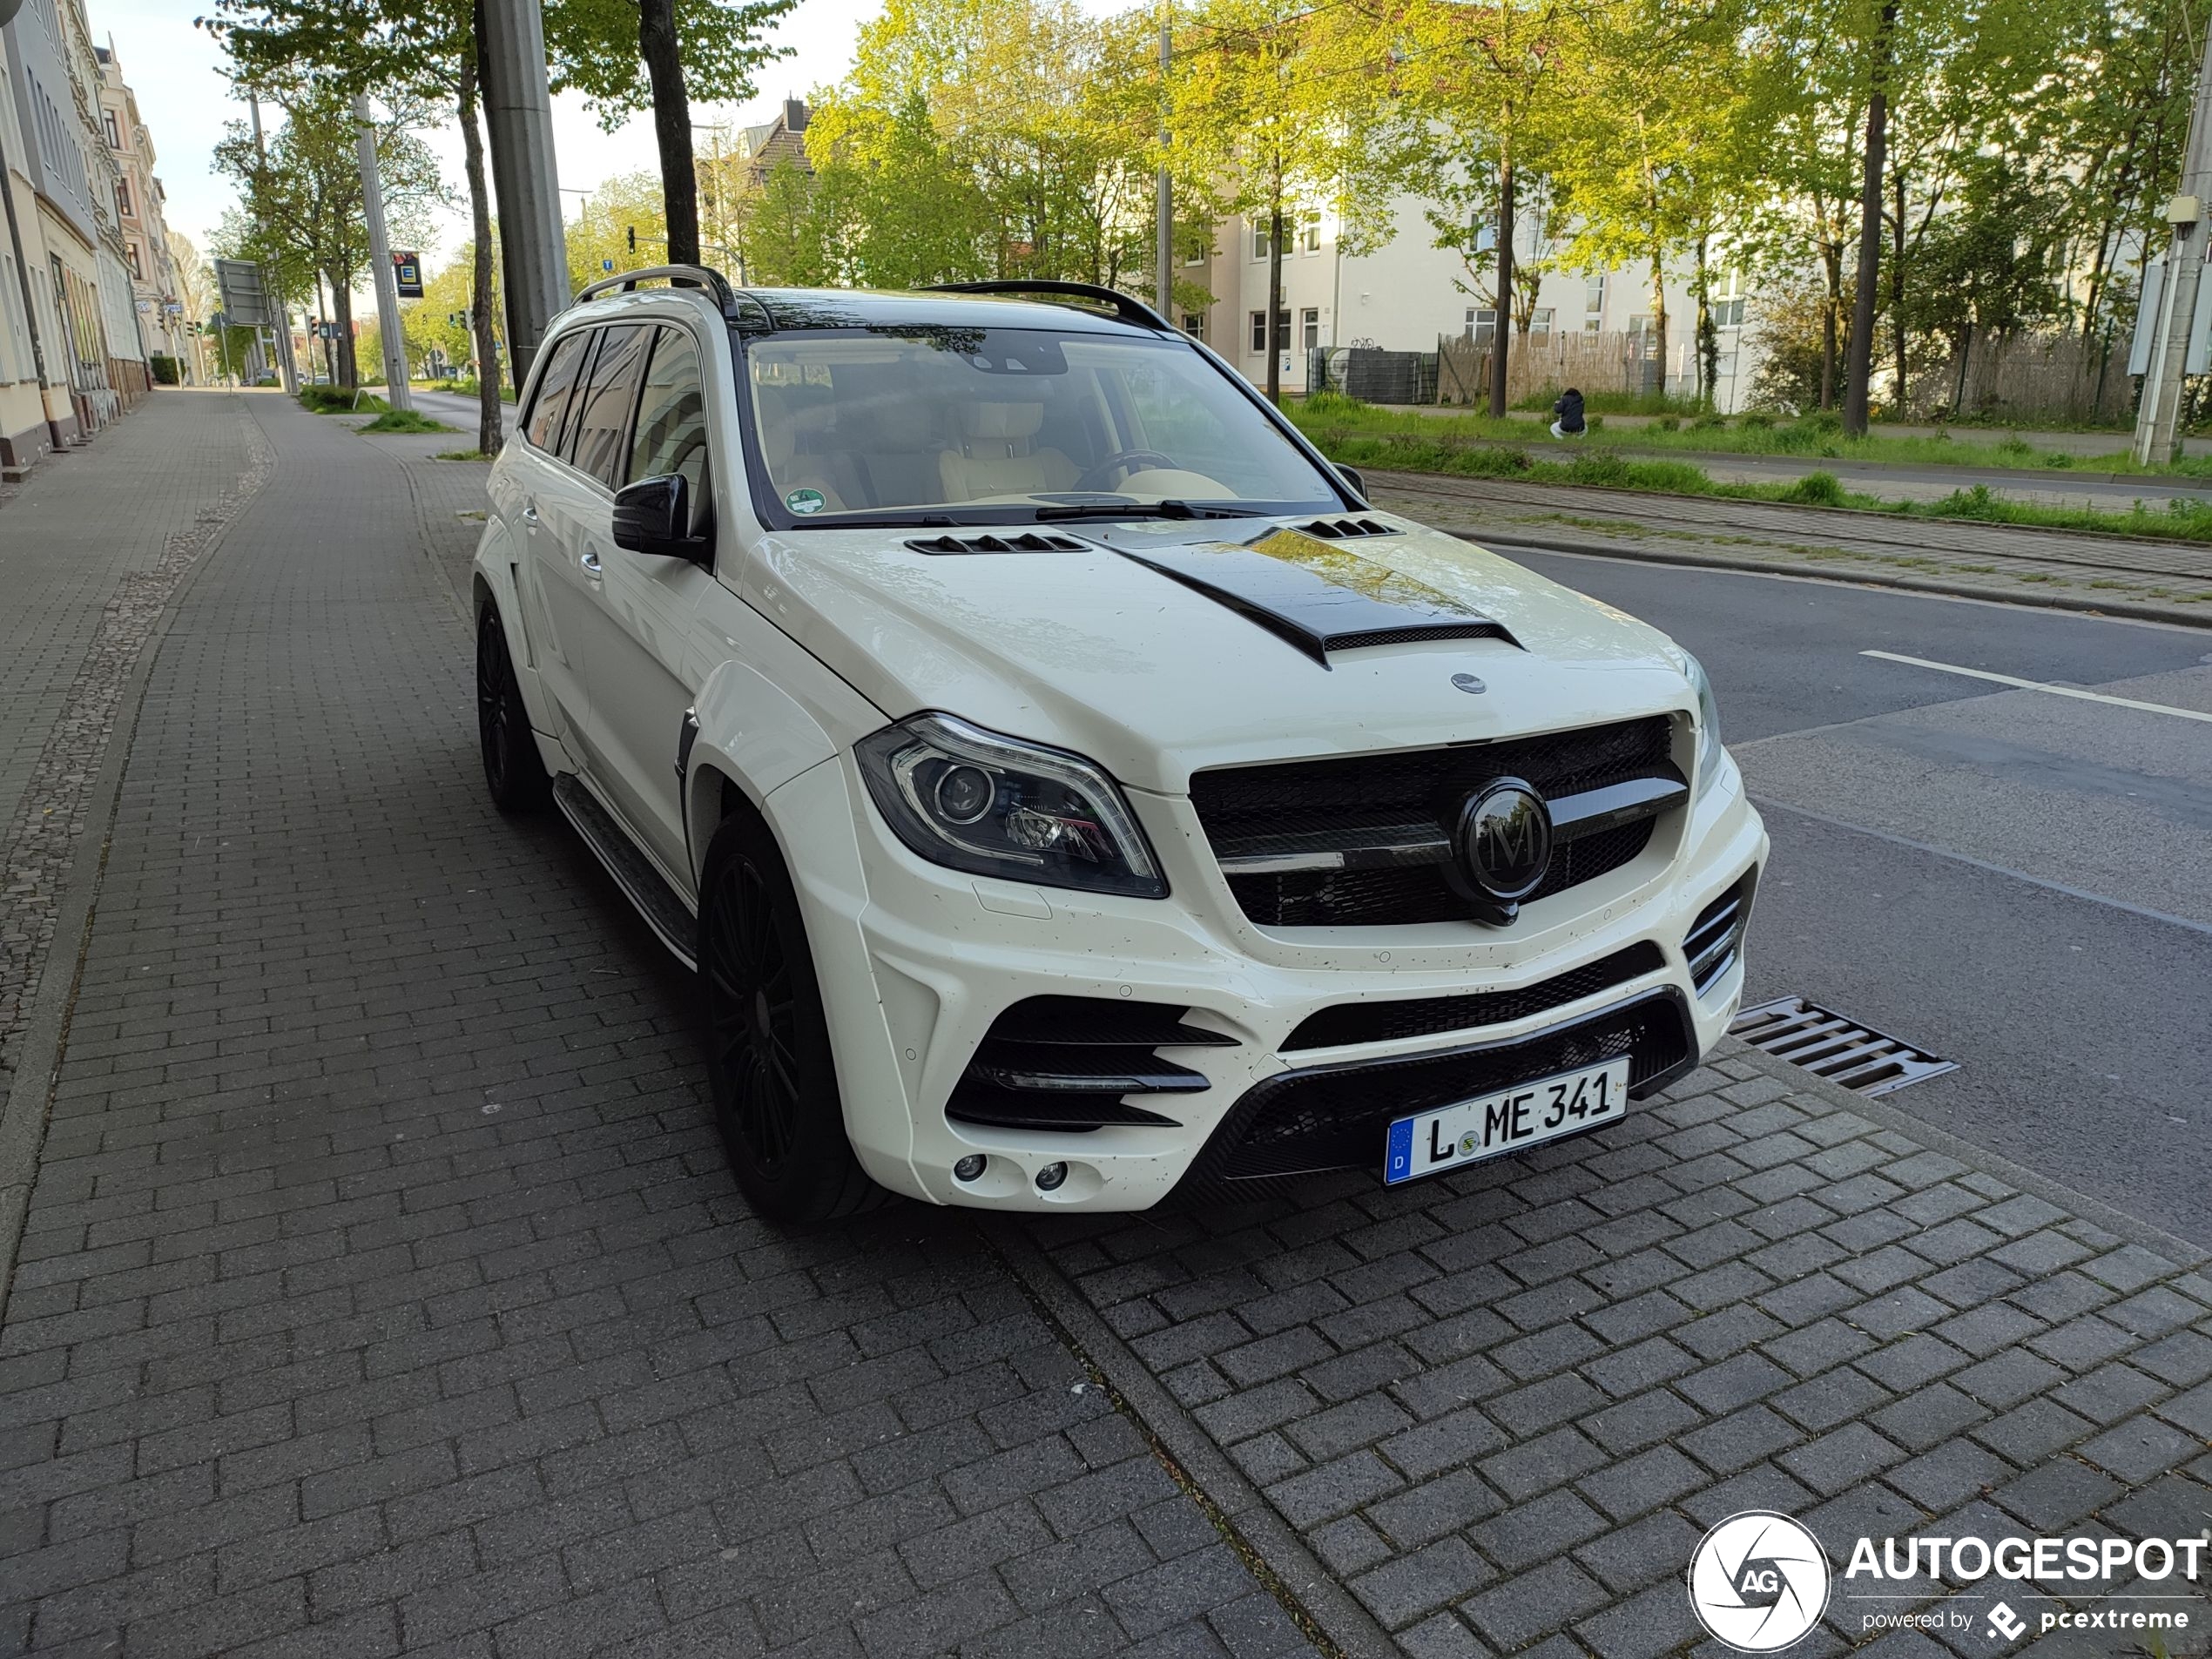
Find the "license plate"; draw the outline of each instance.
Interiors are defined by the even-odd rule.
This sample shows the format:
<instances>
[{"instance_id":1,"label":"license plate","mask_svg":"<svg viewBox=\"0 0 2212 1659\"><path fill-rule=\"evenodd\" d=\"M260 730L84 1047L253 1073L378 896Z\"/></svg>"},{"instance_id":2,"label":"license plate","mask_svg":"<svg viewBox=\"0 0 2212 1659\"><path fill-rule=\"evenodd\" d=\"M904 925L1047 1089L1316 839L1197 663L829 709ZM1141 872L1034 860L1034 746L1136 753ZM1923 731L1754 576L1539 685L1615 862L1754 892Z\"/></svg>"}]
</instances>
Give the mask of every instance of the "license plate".
<instances>
[{"instance_id":1,"label":"license plate","mask_svg":"<svg viewBox=\"0 0 2212 1659\"><path fill-rule=\"evenodd\" d=\"M1514 1086L1501 1091L1394 1120L1387 1132L1384 1178L1386 1184L1395 1184L1531 1147L1622 1116L1628 1101L1629 1060L1625 1056L1603 1064Z\"/></svg>"}]
</instances>

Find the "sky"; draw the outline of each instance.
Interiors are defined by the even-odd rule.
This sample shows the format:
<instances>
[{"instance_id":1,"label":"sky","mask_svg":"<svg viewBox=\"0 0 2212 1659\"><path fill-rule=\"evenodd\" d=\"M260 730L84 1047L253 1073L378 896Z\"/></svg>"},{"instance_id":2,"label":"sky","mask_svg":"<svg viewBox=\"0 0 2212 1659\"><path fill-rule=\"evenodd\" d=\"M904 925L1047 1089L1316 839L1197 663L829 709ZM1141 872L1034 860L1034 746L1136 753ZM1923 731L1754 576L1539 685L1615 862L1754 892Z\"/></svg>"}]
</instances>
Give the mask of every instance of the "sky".
<instances>
[{"instance_id":1,"label":"sky","mask_svg":"<svg viewBox=\"0 0 2212 1659\"><path fill-rule=\"evenodd\" d=\"M153 141L170 226L188 235L205 251L235 192L229 181L212 172L211 156L228 122L246 116L220 73L225 59L212 37L194 25L193 17L213 9L207 0L87 0L95 38L104 44L111 39ZM880 0L801 0L772 36L792 54L756 74L757 97L739 105L695 105L695 124L766 122L782 99L840 79L850 66L860 24L880 10ZM604 132L580 98L563 96L554 101L555 143L565 211L573 216L585 192L618 173L658 171L650 116L635 118L613 134ZM439 218L436 245L419 250L434 270L467 239L468 219L460 134L451 126L423 135L436 153L456 203ZM1116 10L1116 0L1082 0L1088 10Z\"/></svg>"}]
</instances>

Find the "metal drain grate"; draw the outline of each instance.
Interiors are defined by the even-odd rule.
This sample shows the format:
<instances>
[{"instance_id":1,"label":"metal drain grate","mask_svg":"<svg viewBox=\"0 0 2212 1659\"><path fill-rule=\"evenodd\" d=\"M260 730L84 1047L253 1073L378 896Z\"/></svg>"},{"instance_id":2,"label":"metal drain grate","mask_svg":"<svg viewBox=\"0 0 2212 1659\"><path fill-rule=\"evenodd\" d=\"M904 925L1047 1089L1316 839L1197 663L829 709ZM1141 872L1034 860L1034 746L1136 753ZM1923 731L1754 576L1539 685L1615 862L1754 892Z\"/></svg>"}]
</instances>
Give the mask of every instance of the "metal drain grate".
<instances>
[{"instance_id":1,"label":"metal drain grate","mask_svg":"<svg viewBox=\"0 0 2212 1659\"><path fill-rule=\"evenodd\" d=\"M1909 1043L1791 995L1741 1011L1730 1026L1731 1034L1759 1049L1843 1087L1867 1096L1878 1096L1958 1069L1958 1063L1942 1060Z\"/></svg>"}]
</instances>

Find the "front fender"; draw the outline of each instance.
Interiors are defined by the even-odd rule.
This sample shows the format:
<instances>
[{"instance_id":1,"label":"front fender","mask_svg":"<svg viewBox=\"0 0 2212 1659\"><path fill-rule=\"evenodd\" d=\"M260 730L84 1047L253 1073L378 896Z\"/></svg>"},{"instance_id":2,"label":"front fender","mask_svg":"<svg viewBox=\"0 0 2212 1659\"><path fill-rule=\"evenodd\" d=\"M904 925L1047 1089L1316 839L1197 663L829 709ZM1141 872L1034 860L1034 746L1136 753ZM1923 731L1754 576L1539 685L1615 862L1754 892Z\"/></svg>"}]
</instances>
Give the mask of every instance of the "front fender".
<instances>
[{"instance_id":1,"label":"front fender","mask_svg":"<svg viewBox=\"0 0 2212 1659\"><path fill-rule=\"evenodd\" d=\"M695 890L705 850L722 816L721 782L726 779L765 816L766 797L778 787L838 752L839 745L821 720L776 683L745 662L732 659L717 665L698 693L692 708L699 733L691 745L686 768L685 806Z\"/></svg>"}]
</instances>

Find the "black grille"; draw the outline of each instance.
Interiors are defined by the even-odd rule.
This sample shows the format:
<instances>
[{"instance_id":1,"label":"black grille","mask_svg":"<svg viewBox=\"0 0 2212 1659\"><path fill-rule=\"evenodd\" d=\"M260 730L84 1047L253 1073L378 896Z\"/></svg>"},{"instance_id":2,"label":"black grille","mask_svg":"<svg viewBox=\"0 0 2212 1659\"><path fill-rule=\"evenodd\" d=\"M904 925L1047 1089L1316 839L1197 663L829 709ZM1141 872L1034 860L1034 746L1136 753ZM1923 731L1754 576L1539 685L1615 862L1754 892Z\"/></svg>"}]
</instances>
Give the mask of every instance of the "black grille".
<instances>
[{"instance_id":1,"label":"black grille","mask_svg":"<svg viewBox=\"0 0 2212 1659\"><path fill-rule=\"evenodd\" d=\"M1157 1057L1159 1047L1231 1044L1235 1039L1183 1023L1181 1008L1166 1005L1060 996L1039 996L1015 1004L995 1020L948 1102L947 1116L954 1121L998 1127L1084 1132L1110 1124L1176 1126L1177 1119L1123 1101L1130 1095L1171 1096L1211 1087L1204 1075Z\"/></svg>"},{"instance_id":2,"label":"black grille","mask_svg":"<svg viewBox=\"0 0 2212 1659\"><path fill-rule=\"evenodd\" d=\"M1449 885L1443 864L1379 870L1229 876L1229 886L1246 915L1262 926L1393 926L1477 918L1477 907ZM1642 853L1653 832L1655 820L1645 819L1595 835L1556 844L1546 880L1522 903L1534 902L1623 866Z\"/></svg>"},{"instance_id":3,"label":"black grille","mask_svg":"<svg viewBox=\"0 0 2212 1659\"><path fill-rule=\"evenodd\" d=\"M1319 1011L1300 1022L1282 1046L1285 1051L1396 1040L1517 1021L1561 1007L1662 968L1665 959L1656 943L1642 941L1534 985L1512 989L1411 1000L1345 1004Z\"/></svg>"},{"instance_id":4,"label":"black grille","mask_svg":"<svg viewBox=\"0 0 2212 1659\"><path fill-rule=\"evenodd\" d=\"M1224 1182L1266 1179L1325 1170L1381 1166L1386 1126L1399 1116L1487 1094L1515 1084L1629 1055L1632 1092L1647 1095L1695 1062L1696 1051L1682 995L1668 988L1522 1042L1459 1049L1447 1053L1322 1067L1281 1074L1252 1087L1233 1107L1181 1184L1185 1194Z\"/></svg>"},{"instance_id":5,"label":"black grille","mask_svg":"<svg viewBox=\"0 0 2212 1659\"><path fill-rule=\"evenodd\" d=\"M1479 784L1506 775L1523 778L1548 798L1575 794L1639 778L1679 778L1671 762L1672 723L1663 715L1608 725L1501 742L1201 772L1192 778L1192 802L1217 856L1231 856L1284 835L1324 832L1339 846L1402 842L1412 825L1441 840L1466 795ZM1477 907L1452 889L1441 865L1352 872L1322 871L1230 876L1230 885L1246 916L1264 927L1399 925L1474 918ZM1649 819L1556 844L1550 874L1527 903L1602 875L1635 859L1649 843L1656 821Z\"/></svg>"},{"instance_id":6,"label":"black grille","mask_svg":"<svg viewBox=\"0 0 2212 1659\"><path fill-rule=\"evenodd\" d=\"M1683 948L1693 984L1701 995L1726 973L1737 958L1748 919L1757 873L1755 866L1740 881L1703 908L1686 934Z\"/></svg>"}]
</instances>

